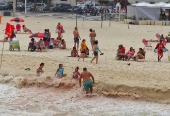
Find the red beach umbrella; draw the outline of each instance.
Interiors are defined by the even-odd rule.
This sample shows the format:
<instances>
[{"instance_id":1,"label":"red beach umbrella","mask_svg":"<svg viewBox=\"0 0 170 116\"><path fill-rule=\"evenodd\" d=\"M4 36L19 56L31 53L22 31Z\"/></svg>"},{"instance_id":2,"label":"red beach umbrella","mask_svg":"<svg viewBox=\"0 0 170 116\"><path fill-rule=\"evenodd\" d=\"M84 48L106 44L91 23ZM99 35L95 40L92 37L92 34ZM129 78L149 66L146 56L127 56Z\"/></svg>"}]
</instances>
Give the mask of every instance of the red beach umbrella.
<instances>
[{"instance_id":1,"label":"red beach umbrella","mask_svg":"<svg viewBox=\"0 0 170 116\"><path fill-rule=\"evenodd\" d=\"M13 18L9 21L19 22L23 22L25 21L21 18Z\"/></svg>"},{"instance_id":2,"label":"red beach umbrella","mask_svg":"<svg viewBox=\"0 0 170 116\"><path fill-rule=\"evenodd\" d=\"M45 37L44 33L38 33L40 32L33 34L28 37L32 38L35 37L40 38L44 38Z\"/></svg>"}]
</instances>

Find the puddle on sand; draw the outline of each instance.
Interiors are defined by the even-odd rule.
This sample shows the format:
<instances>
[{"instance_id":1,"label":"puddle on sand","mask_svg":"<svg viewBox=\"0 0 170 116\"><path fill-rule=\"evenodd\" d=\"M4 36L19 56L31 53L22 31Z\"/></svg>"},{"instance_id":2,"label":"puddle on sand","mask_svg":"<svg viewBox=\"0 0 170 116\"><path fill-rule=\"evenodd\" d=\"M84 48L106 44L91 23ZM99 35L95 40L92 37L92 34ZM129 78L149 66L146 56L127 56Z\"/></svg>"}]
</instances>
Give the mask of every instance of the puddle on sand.
<instances>
[{"instance_id":1,"label":"puddle on sand","mask_svg":"<svg viewBox=\"0 0 170 116\"><path fill-rule=\"evenodd\" d=\"M161 104L155 103L136 100L131 100L116 98L108 98L100 95L92 97L93 98L87 98L81 93L81 89L75 89L69 90L58 88L48 87L50 88L37 87L33 87L18 89L10 85L6 84L0 84L0 115L3 116L23 115L40 116L77 116L114 116L112 115L121 116L166 116L170 115L170 105L166 104Z\"/></svg>"}]
</instances>

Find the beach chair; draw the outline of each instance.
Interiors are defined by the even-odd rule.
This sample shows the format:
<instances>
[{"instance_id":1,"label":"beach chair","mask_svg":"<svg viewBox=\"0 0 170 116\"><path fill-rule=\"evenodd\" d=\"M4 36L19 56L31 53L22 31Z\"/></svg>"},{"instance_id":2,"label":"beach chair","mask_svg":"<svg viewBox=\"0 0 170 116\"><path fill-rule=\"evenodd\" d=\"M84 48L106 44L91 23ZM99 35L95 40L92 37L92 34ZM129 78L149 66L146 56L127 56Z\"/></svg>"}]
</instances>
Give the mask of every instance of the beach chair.
<instances>
[{"instance_id":1,"label":"beach chair","mask_svg":"<svg viewBox=\"0 0 170 116\"><path fill-rule=\"evenodd\" d=\"M21 32L21 26L22 25L18 24L16 26L16 32Z\"/></svg>"},{"instance_id":2,"label":"beach chair","mask_svg":"<svg viewBox=\"0 0 170 116\"><path fill-rule=\"evenodd\" d=\"M152 49L151 43L147 43L149 42L145 39L142 40L142 41L145 47L144 46L144 50L146 48L151 48Z\"/></svg>"}]
</instances>

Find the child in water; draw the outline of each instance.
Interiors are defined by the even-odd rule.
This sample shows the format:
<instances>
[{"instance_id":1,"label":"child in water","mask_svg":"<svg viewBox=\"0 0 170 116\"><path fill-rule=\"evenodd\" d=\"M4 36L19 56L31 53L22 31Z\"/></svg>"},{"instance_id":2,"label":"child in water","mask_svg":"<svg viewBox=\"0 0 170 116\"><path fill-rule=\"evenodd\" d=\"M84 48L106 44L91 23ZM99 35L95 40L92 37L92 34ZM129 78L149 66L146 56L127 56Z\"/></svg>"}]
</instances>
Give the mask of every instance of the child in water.
<instances>
[{"instance_id":1,"label":"child in water","mask_svg":"<svg viewBox=\"0 0 170 116\"><path fill-rule=\"evenodd\" d=\"M44 74L44 70L42 68L44 67L44 63L41 63L40 66L36 71L37 75L40 76L43 72Z\"/></svg>"},{"instance_id":2,"label":"child in water","mask_svg":"<svg viewBox=\"0 0 170 116\"><path fill-rule=\"evenodd\" d=\"M80 67L76 67L74 72L73 73L73 77L71 78L75 79L79 79L78 78L80 75L79 70L78 72L79 68Z\"/></svg>"},{"instance_id":3,"label":"child in water","mask_svg":"<svg viewBox=\"0 0 170 116\"><path fill-rule=\"evenodd\" d=\"M59 67L56 72L55 75L55 77L57 73L57 76L61 78L67 76L67 74L63 74L64 71L63 64L59 64Z\"/></svg>"}]
</instances>

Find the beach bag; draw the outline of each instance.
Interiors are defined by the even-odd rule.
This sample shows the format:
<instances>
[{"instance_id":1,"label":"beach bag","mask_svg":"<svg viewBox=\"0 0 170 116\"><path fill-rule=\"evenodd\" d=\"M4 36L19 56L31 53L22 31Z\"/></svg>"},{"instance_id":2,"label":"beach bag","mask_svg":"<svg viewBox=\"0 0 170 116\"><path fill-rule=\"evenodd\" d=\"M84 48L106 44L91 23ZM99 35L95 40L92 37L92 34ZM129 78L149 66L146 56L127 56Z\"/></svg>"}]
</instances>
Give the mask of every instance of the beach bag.
<instances>
[{"instance_id":1,"label":"beach bag","mask_svg":"<svg viewBox=\"0 0 170 116\"><path fill-rule=\"evenodd\" d=\"M55 32L55 33L59 33L61 31L57 29ZM62 33L65 33L65 30L62 30Z\"/></svg>"}]
</instances>

